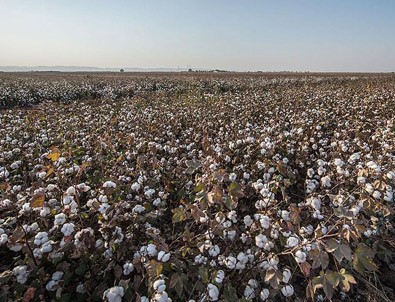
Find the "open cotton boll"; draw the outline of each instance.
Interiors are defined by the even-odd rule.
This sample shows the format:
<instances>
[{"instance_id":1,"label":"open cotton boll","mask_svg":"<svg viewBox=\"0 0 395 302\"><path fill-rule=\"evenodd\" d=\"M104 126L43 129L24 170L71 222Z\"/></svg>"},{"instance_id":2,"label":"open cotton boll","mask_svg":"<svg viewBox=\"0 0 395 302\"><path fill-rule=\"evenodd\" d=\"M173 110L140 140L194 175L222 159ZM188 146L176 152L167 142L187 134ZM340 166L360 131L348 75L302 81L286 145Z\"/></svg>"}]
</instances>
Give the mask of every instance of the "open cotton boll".
<instances>
[{"instance_id":1,"label":"open cotton boll","mask_svg":"<svg viewBox=\"0 0 395 302\"><path fill-rule=\"evenodd\" d=\"M307 202L312 208L316 210L320 210L321 208L321 199L317 197L312 197L308 199Z\"/></svg>"},{"instance_id":2,"label":"open cotton boll","mask_svg":"<svg viewBox=\"0 0 395 302\"><path fill-rule=\"evenodd\" d=\"M259 220L260 223L263 229L269 229L270 225L270 218L268 216L264 215L265 216L261 216Z\"/></svg>"},{"instance_id":3,"label":"open cotton boll","mask_svg":"<svg viewBox=\"0 0 395 302\"><path fill-rule=\"evenodd\" d=\"M48 241L49 240L48 237L48 233L46 232L40 232L35 235L34 244L39 246Z\"/></svg>"},{"instance_id":4,"label":"open cotton boll","mask_svg":"<svg viewBox=\"0 0 395 302\"><path fill-rule=\"evenodd\" d=\"M262 234L260 234L255 237L255 242L256 246L260 247L258 248L263 248L266 242L268 242L268 240L266 236Z\"/></svg>"},{"instance_id":5,"label":"open cotton boll","mask_svg":"<svg viewBox=\"0 0 395 302\"><path fill-rule=\"evenodd\" d=\"M291 278L292 274L290 270L288 268L284 270L283 273L283 277L282 281L285 283L288 283Z\"/></svg>"},{"instance_id":6,"label":"open cotton boll","mask_svg":"<svg viewBox=\"0 0 395 302\"><path fill-rule=\"evenodd\" d=\"M334 163L337 167L341 167L344 166L345 163L341 160L342 159L337 158L335 160L334 158Z\"/></svg>"},{"instance_id":7,"label":"open cotton boll","mask_svg":"<svg viewBox=\"0 0 395 302\"><path fill-rule=\"evenodd\" d=\"M266 301L268 298L270 294L269 290L267 289L262 289L260 293L259 297L261 301Z\"/></svg>"},{"instance_id":8,"label":"open cotton boll","mask_svg":"<svg viewBox=\"0 0 395 302\"><path fill-rule=\"evenodd\" d=\"M229 174L229 180L232 182L236 181L237 177L237 174L232 172L232 173Z\"/></svg>"},{"instance_id":9,"label":"open cotton boll","mask_svg":"<svg viewBox=\"0 0 395 302\"><path fill-rule=\"evenodd\" d=\"M160 293L156 293L153 299L153 302L170 302L171 300L168 296L167 292L164 291Z\"/></svg>"},{"instance_id":10,"label":"open cotton boll","mask_svg":"<svg viewBox=\"0 0 395 302\"><path fill-rule=\"evenodd\" d=\"M307 256L303 251L299 250L297 251L296 251L295 255L295 259L297 263L304 263L306 260Z\"/></svg>"},{"instance_id":11,"label":"open cotton boll","mask_svg":"<svg viewBox=\"0 0 395 302\"><path fill-rule=\"evenodd\" d=\"M165 291L166 288L165 281L161 279L157 280L153 283L153 288L156 292L160 293L164 291Z\"/></svg>"},{"instance_id":12,"label":"open cotton boll","mask_svg":"<svg viewBox=\"0 0 395 302\"><path fill-rule=\"evenodd\" d=\"M323 187L327 187L327 188L331 187L331 180L329 176L325 176L321 178L321 183Z\"/></svg>"},{"instance_id":13,"label":"open cotton boll","mask_svg":"<svg viewBox=\"0 0 395 302\"><path fill-rule=\"evenodd\" d=\"M170 257L170 253L167 253L163 251L161 251L159 252L157 257L158 261L165 262L169 261Z\"/></svg>"},{"instance_id":14,"label":"open cotton boll","mask_svg":"<svg viewBox=\"0 0 395 302\"><path fill-rule=\"evenodd\" d=\"M0 237L0 246L6 244L8 241L8 235L6 234L1 234Z\"/></svg>"},{"instance_id":15,"label":"open cotton boll","mask_svg":"<svg viewBox=\"0 0 395 302\"><path fill-rule=\"evenodd\" d=\"M65 236L70 236L74 231L74 224L72 223L66 223L62 226L61 231L64 235Z\"/></svg>"},{"instance_id":16,"label":"open cotton boll","mask_svg":"<svg viewBox=\"0 0 395 302\"><path fill-rule=\"evenodd\" d=\"M289 297L293 295L294 293L294 289L292 285L287 285L282 288L281 287L281 292L285 297Z\"/></svg>"},{"instance_id":17,"label":"open cotton boll","mask_svg":"<svg viewBox=\"0 0 395 302\"><path fill-rule=\"evenodd\" d=\"M215 280L216 283L221 284L223 282L225 275L224 271L223 270L219 270L216 275Z\"/></svg>"},{"instance_id":18,"label":"open cotton boll","mask_svg":"<svg viewBox=\"0 0 395 302\"><path fill-rule=\"evenodd\" d=\"M252 225L253 221L254 220L252 220L250 215L246 215L243 220L244 224L248 227Z\"/></svg>"},{"instance_id":19,"label":"open cotton boll","mask_svg":"<svg viewBox=\"0 0 395 302\"><path fill-rule=\"evenodd\" d=\"M299 239L293 236L291 236L287 239L286 243L286 247L291 248L297 246L299 243Z\"/></svg>"},{"instance_id":20,"label":"open cotton boll","mask_svg":"<svg viewBox=\"0 0 395 302\"><path fill-rule=\"evenodd\" d=\"M13 269L13 273L16 277L18 283L21 284L25 284L27 280L28 275L27 268L29 268L25 265L23 266L17 266Z\"/></svg>"},{"instance_id":21,"label":"open cotton boll","mask_svg":"<svg viewBox=\"0 0 395 302\"><path fill-rule=\"evenodd\" d=\"M218 301L219 295L219 291L217 287L218 286L212 285L214 284L209 283L207 287L208 289L208 293L210 301Z\"/></svg>"},{"instance_id":22,"label":"open cotton boll","mask_svg":"<svg viewBox=\"0 0 395 302\"><path fill-rule=\"evenodd\" d=\"M369 183L366 183L365 188L366 191L371 194L373 193L375 189L373 185Z\"/></svg>"},{"instance_id":23,"label":"open cotton boll","mask_svg":"<svg viewBox=\"0 0 395 302\"><path fill-rule=\"evenodd\" d=\"M220 249L218 245L213 245L215 246L211 246L208 250L209 255L213 257L215 257L219 255L220 251Z\"/></svg>"},{"instance_id":24,"label":"open cotton boll","mask_svg":"<svg viewBox=\"0 0 395 302\"><path fill-rule=\"evenodd\" d=\"M250 287L252 286L247 285L244 291L244 293L243 293L245 298L250 299L254 299L255 297L255 292L254 288Z\"/></svg>"},{"instance_id":25,"label":"open cotton boll","mask_svg":"<svg viewBox=\"0 0 395 302\"><path fill-rule=\"evenodd\" d=\"M41 250L40 248L41 253L47 253L51 252L53 248L52 247L51 242L48 241L46 242L43 244L42 243Z\"/></svg>"},{"instance_id":26,"label":"open cotton boll","mask_svg":"<svg viewBox=\"0 0 395 302\"><path fill-rule=\"evenodd\" d=\"M106 181L105 183L104 181L103 187L106 188L114 188L114 189L116 188L116 184L114 182L110 181Z\"/></svg>"},{"instance_id":27,"label":"open cotton boll","mask_svg":"<svg viewBox=\"0 0 395 302\"><path fill-rule=\"evenodd\" d=\"M126 276L133 272L134 268L133 264L129 262L126 262L123 266L123 274Z\"/></svg>"},{"instance_id":28,"label":"open cotton boll","mask_svg":"<svg viewBox=\"0 0 395 302\"><path fill-rule=\"evenodd\" d=\"M108 301L109 302L122 302L122 298L124 295L124 291L123 287L117 286L116 286L106 290L103 294L103 299L107 299Z\"/></svg>"},{"instance_id":29,"label":"open cotton boll","mask_svg":"<svg viewBox=\"0 0 395 302\"><path fill-rule=\"evenodd\" d=\"M373 192L372 196L376 199L380 199L382 195L379 191L378 192L377 190Z\"/></svg>"},{"instance_id":30,"label":"open cotton boll","mask_svg":"<svg viewBox=\"0 0 395 302\"><path fill-rule=\"evenodd\" d=\"M76 195L76 190L74 186L69 187L66 191L66 194L69 195Z\"/></svg>"},{"instance_id":31,"label":"open cotton boll","mask_svg":"<svg viewBox=\"0 0 395 302\"><path fill-rule=\"evenodd\" d=\"M43 207L40 211L40 215L41 217L45 217L49 215L51 211L49 207Z\"/></svg>"},{"instance_id":32,"label":"open cotton boll","mask_svg":"<svg viewBox=\"0 0 395 302\"><path fill-rule=\"evenodd\" d=\"M58 281L61 280L62 276L63 278L64 272L58 271L57 271L53 273L52 276L52 280Z\"/></svg>"}]
</instances>

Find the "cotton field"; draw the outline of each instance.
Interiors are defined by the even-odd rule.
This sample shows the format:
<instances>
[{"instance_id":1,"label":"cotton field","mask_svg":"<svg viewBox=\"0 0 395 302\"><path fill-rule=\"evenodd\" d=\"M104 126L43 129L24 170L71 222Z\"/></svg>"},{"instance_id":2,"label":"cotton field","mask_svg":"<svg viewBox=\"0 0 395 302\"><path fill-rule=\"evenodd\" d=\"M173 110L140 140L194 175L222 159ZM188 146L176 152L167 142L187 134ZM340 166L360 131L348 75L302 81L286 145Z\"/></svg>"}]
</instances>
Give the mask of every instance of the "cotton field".
<instances>
[{"instance_id":1,"label":"cotton field","mask_svg":"<svg viewBox=\"0 0 395 302\"><path fill-rule=\"evenodd\" d=\"M194 74L105 74L1 74L0 79L0 168L0 279L2 301L156 301L375 301L393 301L395 297L395 227L394 209L395 169L395 76L390 74Z\"/></svg>"}]
</instances>

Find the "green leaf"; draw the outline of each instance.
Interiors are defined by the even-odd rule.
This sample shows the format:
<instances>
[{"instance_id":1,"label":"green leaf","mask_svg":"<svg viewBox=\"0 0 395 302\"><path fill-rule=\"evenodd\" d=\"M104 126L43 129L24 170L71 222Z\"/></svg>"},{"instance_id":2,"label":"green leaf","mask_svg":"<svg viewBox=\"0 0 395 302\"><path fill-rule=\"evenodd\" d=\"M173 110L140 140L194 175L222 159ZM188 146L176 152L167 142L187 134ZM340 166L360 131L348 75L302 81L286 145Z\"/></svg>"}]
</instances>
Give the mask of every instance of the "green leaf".
<instances>
[{"instance_id":1,"label":"green leaf","mask_svg":"<svg viewBox=\"0 0 395 302\"><path fill-rule=\"evenodd\" d=\"M75 269L75 273L79 276L83 276L85 273L87 269L87 266L84 264L82 264Z\"/></svg>"},{"instance_id":2,"label":"green leaf","mask_svg":"<svg viewBox=\"0 0 395 302\"><path fill-rule=\"evenodd\" d=\"M202 279L202 280L204 283L208 283L209 282L209 278L208 269L204 267L199 267L198 272Z\"/></svg>"},{"instance_id":3,"label":"green leaf","mask_svg":"<svg viewBox=\"0 0 395 302\"><path fill-rule=\"evenodd\" d=\"M224 302L232 302L236 300L237 294L236 290L233 286L229 285L226 285L223 292L222 298Z\"/></svg>"}]
</instances>

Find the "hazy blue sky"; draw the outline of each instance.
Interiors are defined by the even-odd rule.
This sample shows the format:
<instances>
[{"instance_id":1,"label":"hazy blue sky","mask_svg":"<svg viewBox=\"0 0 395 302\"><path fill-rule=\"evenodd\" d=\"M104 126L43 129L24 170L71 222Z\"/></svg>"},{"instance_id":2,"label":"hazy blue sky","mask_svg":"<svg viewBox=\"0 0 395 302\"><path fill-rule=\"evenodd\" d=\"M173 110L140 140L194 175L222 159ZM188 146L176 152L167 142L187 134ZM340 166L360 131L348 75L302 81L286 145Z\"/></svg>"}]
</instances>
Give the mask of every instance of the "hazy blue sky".
<instances>
[{"instance_id":1,"label":"hazy blue sky","mask_svg":"<svg viewBox=\"0 0 395 302\"><path fill-rule=\"evenodd\" d=\"M102 0L46 0L25 1L21 0L0 0L0 65L60 65L114 67L166 67L219 68L237 70L362 71L395 71L395 0L279 0L275 1L241 0L237 1L229 0L144 0L138 1Z\"/></svg>"}]
</instances>

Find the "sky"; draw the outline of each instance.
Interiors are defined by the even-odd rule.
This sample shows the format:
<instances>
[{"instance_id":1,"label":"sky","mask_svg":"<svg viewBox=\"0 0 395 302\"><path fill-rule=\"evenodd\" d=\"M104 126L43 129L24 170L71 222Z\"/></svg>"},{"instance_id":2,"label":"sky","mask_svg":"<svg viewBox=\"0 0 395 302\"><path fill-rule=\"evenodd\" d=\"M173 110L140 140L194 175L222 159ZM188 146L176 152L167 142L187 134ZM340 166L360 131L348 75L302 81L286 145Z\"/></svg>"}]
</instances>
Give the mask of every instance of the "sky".
<instances>
[{"instance_id":1,"label":"sky","mask_svg":"<svg viewBox=\"0 0 395 302\"><path fill-rule=\"evenodd\" d=\"M144 0L138 1L128 0L63 0L0 0L0 66L72 66L165 68L220 69L240 71L353 71L382 72L395 71L395 0L278 0L274 1L256 0Z\"/></svg>"}]
</instances>

